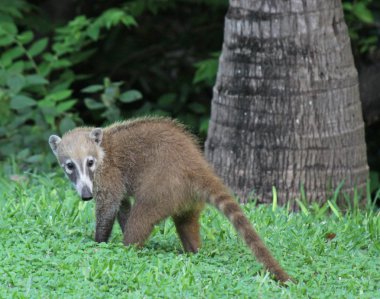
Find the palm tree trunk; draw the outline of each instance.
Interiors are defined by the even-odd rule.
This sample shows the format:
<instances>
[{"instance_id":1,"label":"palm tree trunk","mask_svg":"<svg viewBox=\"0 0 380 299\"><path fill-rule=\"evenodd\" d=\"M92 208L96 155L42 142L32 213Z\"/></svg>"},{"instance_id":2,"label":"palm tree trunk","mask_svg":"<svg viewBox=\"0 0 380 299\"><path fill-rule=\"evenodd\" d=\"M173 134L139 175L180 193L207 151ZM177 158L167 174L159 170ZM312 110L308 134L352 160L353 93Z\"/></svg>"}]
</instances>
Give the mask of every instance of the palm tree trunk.
<instances>
[{"instance_id":1,"label":"palm tree trunk","mask_svg":"<svg viewBox=\"0 0 380 299\"><path fill-rule=\"evenodd\" d=\"M324 202L335 188L344 180L343 192L352 193L353 189L365 187L368 171L364 130L359 93L357 73L355 68L346 25L344 21L341 0L264 0L260 1L244 0L230 0L230 6L225 19L224 42L216 83L213 91L212 110L206 147L206 156L214 166L217 172L240 198L243 203L255 195L260 202L270 202L272 198L272 186L276 186L280 205L300 196L300 190L302 185L308 200Z\"/></svg>"}]
</instances>

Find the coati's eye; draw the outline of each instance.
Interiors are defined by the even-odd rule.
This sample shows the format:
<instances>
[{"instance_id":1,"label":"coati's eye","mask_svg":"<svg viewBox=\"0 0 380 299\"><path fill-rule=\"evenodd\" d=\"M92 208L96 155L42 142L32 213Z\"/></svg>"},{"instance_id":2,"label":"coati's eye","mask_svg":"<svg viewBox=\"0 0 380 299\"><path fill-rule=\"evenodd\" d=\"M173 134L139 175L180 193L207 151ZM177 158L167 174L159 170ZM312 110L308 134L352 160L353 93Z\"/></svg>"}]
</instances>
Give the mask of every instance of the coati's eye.
<instances>
[{"instance_id":1,"label":"coati's eye","mask_svg":"<svg viewBox=\"0 0 380 299\"><path fill-rule=\"evenodd\" d=\"M68 162L66 165L67 169L69 170L73 170L74 168L74 164L72 162Z\"/></svg>"},{"instance_id":2,"label":"coati's eye","mask_svg":"<svg viewBox=\"0 0 380 299\"><path fill-rule=\"evenodd\" d=\"M94 164L94 160L92 159L88 159L87 164L88 167L92 167Z\"/></svg>"}]
</instances>

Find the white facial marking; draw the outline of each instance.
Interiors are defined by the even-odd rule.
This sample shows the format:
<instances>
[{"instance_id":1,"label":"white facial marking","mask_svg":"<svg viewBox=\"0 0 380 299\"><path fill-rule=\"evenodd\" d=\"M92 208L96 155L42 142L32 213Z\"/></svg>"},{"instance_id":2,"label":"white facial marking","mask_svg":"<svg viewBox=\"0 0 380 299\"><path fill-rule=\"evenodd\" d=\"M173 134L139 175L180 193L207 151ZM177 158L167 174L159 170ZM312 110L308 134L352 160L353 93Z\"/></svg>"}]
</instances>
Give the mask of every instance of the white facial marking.
<instances>
[{"instance_id":1,"label":"white facial marking","mask_svg":"<svg viewBox=\"0 0 380 299\"><path fill-rule=\"evenodd\" d=\"M93 186L93 184L90 178L86 172L86 167L87 159L84 159L83 164L83 171L84 169L83 173L82 170L79 166L75 161L72 162L74 162L76 166L78 171L78 175L79 175L75 184L75 187L80 196L81 194L82 196L82 191L85 186L87 186L92 194Z\"/></svg>"},{"instance_id":2,"label":"white facial marking","mask_svg":"<svg viewBox=\"0 0 380 299\"><path fill-rule=\"evenodd\" d=\"M67 163L72 163L72 160L69 159L65 161L64 166L65 170L68 174L72 174L73 173L73 169L69 169L67 165L69 164Z\"/></svg>"},{"instance_id":3,"label":"white facial marking","mask_svg":"<svg viewBox=\"0 0 380 299\"><path fill-rule=\"evenodd\" d=\"M96 159L94 157L90 156L88 156L86 161L86 165L85 166L87 165L88 161L92 160L93 162L92 166L89 167L89 169L93 172L95 169ZM85 167L84 169L86 169Z\"/></svg>"}]
</instances>

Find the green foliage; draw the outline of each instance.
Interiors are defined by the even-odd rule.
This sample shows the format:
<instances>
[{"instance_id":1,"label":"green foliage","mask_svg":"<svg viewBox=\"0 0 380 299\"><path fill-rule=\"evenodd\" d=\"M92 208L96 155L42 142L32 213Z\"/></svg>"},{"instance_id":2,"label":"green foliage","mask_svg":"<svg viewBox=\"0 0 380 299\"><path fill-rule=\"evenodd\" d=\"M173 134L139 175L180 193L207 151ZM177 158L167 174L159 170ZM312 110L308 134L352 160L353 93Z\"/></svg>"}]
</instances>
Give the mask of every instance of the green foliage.
<instances>
[{"instance_id":1,"label":"green foliage","mask_svg":"<svg viewBox=\"0 0 380 299\"><path fill-rule=\"evenodd\" d=\"M220 52L216 53L212 53L211 58L200 61L195 64L196 70L197 68L193 81L193 83L198 83L202 82L206 84L207 86L211 86L215 83L217 70L218 68L218 61L220 54Z\"/></svg>"},{"instance_id":2,"label":"green foliage","mask_svg":"<svg viewBox=\"0 0 380 299\"><path fill-rule=\"evenodd\" d=\"M73 84L82 77L75 72L75 66L90 58L94 51L94 43L102 38L102 29L109 29L120 24L127 26L136 25L134 18L121 9L112 8L107 10L96 18L89 18L85 16L76 17L66 25L58 28L51 32L51 36L45 37L37 37L34 32L23 28L20 19L23 15L23 7L28 5L23 1L15 1L1 7L0 28L0 100L1 109L0 126L0 159L6 157L11 153L16 153L16 159L27 163L42 163L49 133L54 130L62 133L74 127L80 120L78 114L73 111L79 101L73 94Z\"/></svg>"},{"instance_id":3,"label":"green foliage","mask_svg":"<svg viewBox=\"0 0 380 299\"><path fill-rule=\"evenodd\" d=\"M378 28L380 20L380 15L379 13L380 5L372 0L345 0L343 6L345 13L345 17L349 30L350 37L352 41L354 52L365 53L374 51L378 47L379 37Z\"/></svg>"},{"instance_id":4,"label":"green foliage","mask_svg":"<svg viewBox=\"0 0 380 299\"><path fill-rule=\"evenodd\" d=\"M84 99L86 107L93 111L100 110L104 111L100 115L100 117L105 119L110 122L113 122L121 119L121 113L120 109L117 105L117 103L132 103L138 101L142 99L142 95L139 91L135 90L129 90L122 93L120 90L120 86L124 83L120 82L111 82L109 78L106 78L103 85L91 85L81 90L83 93L92 94L99 92L101 92L100 101L97 101L92 98L88 97Z\"/></svg>"},{"instance_id":5,"label":"green foliage","mask_svg":"<svg viewBox=\"0 0 380 299\"><path fill-rule=\"evenodd\" d=\"M205 6L210 7L217 17L223 18L227 4L227 0L167 1L115 1L111 7L107 2L89 6L86 1L76 0L72 7L65 7L64 12L71 12L60 15L61 10L55 10L55 3L50 8L36 4L34 0L24 0L8 1L4 0L0 8L0 109L0 160L12 158L23 164L24 169L52 163L53 155L44 156L49 151L46 140L52 132L61 134L77 125L84 123L100 125L132 116L150 114L170 116L178 118L204 137L207 131L209 110L210 92L206 91L213 83L215 63L198 63L193 86L194 62L199 60L191 46L193 36L186 25L191 23L197 33L204 24L217 24L222 27L222 23L202 14L189 12L189 8L203 11ZM183 38L181 43L175 42L171 34L167 34L168 23L177 28L179 36L185 36L182 32L189 33L188 38ZM191 16L183 26L183 16L178 16L178 20L163 16L180 10ZM219 47L221 36L221 31L217 38L206 38ZM178 78L178 72L185 67L187 74L183 79ZM165 49L153 54L148 50L151 46ZM137 27L136 17L144 19L142 28ZM171 53L181 53L183 47L188 47L187 53L171 56ZM211 49L206 47L199 57L205 57ZM138 31L135 37L130 38L131 32ZM138 40L147 41L145 45Z\"/></svg>"},{"instance_id":6,"label":"green foliage","mask_svg":"<svg viewBox=\"0 0 380 299\"><path fill-rule=\"evenodd\" d=\"M94 203L81 201L62 174L41 176L32 174L12 178L20 182L11 182L4 175L0 176L0 286L0 298L102 298L106 297L157 298L318 298L378 298L380 278L378 271L380 266L380 215L370 203L364 210L353 207L345 212L335 207L336 213L329 206L305 205L305 212L295 214L282 207L247 204L242 208L274 254L288 272L299 281L286 287L280 287L251 255L227 220L214 209L206 209L201 218L203 246L198 254L181 254L182 250L171 219L156 226L144 249L126 248L122 245L122 236L119 228L116 224L110 243L97 244L93 241L94 225Z\"/></svg>"}]
</instances>

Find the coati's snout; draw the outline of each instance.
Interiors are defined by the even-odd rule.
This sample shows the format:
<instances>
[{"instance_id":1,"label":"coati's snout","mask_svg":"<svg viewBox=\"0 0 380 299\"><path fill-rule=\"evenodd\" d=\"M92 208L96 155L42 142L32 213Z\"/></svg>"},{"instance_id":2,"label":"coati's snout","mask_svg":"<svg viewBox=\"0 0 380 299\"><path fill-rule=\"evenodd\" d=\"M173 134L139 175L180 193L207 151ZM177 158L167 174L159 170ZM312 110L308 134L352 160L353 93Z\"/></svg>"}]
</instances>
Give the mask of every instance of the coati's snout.
<instances>
[{"instance_id":1,"label":"coati's snout","mask_svg":"<svg viewBox=\"0 0 380 299\"><path fill-rule=\"evenodd\" d=\"M89 187L85 186L82 190L82 192L81 197L83 201L88 201L92 199L93 197L92 191Z\"/></svg>"},{"instance_id":2,"label":"coati's snout","mask_svg":"<svg viewBox=\"0 0 380 299\"><path fill-rule=\"evenodd\" d=\"M96 169L99 166L103 159L104 154L100 145L102 140L103 132L101 128L96 128L92 129L88 128L79 128L67 133L61 138L56 135L51 135L49 139L49 143L52 150L56 156L68 179L71 181L79 195L84 201L91 200L93 197L93 183Z\"/></svg>"}]
</instances>

